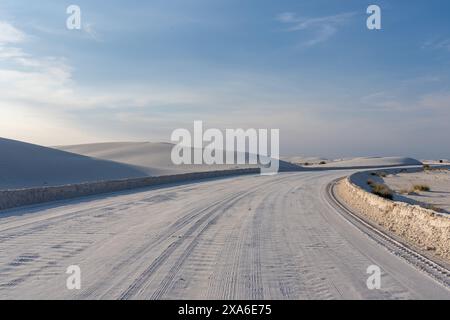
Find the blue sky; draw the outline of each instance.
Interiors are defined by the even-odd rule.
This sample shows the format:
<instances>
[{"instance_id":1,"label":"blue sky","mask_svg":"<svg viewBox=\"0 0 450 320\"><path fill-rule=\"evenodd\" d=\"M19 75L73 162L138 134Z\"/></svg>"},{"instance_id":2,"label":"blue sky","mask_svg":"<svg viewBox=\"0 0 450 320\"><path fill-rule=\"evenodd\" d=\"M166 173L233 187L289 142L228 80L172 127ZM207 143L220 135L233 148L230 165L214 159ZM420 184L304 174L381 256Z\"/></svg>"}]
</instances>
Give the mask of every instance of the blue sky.
<instances>
[{"instance_id":1,"label":"blue sky","mask_svg":"<svg viewBox=\"0 0 450 320\"><path fill-rule=\"evenodd\" d=\"M363 1L359 0L263 1L208 0L120 1L39 1L3 0L0 4L0 136L47 145L108 141L169 141L171 131L181 127L191 129L194 120L203 120L206 127L229 128L280 128L281 152L286 155L317 155L331 157L370 155L407 155L423 158L450 158L450 3L439 1ZM366 7L375 3L382 8L382 30L372 32L366 28ZM82 30L66 30L66 8L71 4L79 5L82 12Z\"/></svg>"}]
</instances>

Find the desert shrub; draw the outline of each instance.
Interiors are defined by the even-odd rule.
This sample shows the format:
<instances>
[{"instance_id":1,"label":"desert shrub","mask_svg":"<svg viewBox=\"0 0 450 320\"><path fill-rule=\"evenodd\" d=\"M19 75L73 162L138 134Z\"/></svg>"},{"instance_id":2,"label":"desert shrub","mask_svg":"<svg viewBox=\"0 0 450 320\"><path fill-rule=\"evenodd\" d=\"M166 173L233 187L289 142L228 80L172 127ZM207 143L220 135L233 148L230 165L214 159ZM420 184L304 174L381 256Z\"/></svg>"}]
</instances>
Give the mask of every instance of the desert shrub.
<instances>
[{"instance_id":1,"label":"desert shrub","mask_svg":"<svg viewBox=\"0 0 450 320\"><path fill-rule=\"evenodd\" d=\"M432 167L428 164L424 164L423 167L424 170L430 170L431 168Z\"/></svg>"},{"instance_id":2,"label":"desert shrub","mask_svg":"<svg viewBox=\"0 0 450 320\"><path fill-rule=\"evenodd\" d=\"M372 189L372 193L387 199L393 200L393 191L389 189L386 185L382 184L374 183L371 185Z\"/></svg>"},{"instance_id":3,"label":"desert shrub","mask_svg":"<svg viewBox=\"0 0 450 320\"><path fill-rule=\"evenodd\" d=\"M423 205L421 206L427 209L432 210L439 213L445 213L445 209L444 211L443 209L436 206L432 204L425 204L427 205Z\"/></svg>"},{"instance_id":4,"label":"desert shrub","mask_svg":"<svg viewBox=\"0 0 450 320\"><path fill-rule=\"evenodd\" d=\"M383 178L387 176L387 173L385 172L372 172L371 175L373 176L377 176L381 178Z\"/></svg>"},{"instance_id":5,"label":"desert shrub","mask_svg":"<svg viewBox=\"0 0 450 320\"><path fill-rule=\"evenodd\" d=\"M413 190L416 191L429 191L431 190L429 186L427 185L421 184L417 184L419 185L414 185Z\"/></svg>"}]
</instances>

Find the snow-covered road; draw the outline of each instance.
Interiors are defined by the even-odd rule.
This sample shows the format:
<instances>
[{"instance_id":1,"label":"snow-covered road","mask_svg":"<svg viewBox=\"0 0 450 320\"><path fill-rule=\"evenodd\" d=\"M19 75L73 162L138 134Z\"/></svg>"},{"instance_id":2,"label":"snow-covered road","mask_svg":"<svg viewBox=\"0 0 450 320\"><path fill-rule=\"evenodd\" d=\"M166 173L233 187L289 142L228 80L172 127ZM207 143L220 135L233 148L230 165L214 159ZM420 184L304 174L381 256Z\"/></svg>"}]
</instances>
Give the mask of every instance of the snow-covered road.
<instances>
[{"instance_id":1,"label":"snow-covered road","mask_svg":"<svg viewBox=\"0 0 450 320\"><path fill-rule=\"evenodd\" d=\"M274 176L244 176L92 197L8 211L0 214L0 298L37 299L272 299L367 299L450 298L450 292L432 279L389 252L345 220L326 200L326 187L333 179L350 173L345 171L320 171L314 172L284 173ZM66 286L66 268L72 264L81 267L81 290L68 290ZM377 265L382 269L381 290L369 290L366 285L367 267Z\"/></svg>"}]
</instances>

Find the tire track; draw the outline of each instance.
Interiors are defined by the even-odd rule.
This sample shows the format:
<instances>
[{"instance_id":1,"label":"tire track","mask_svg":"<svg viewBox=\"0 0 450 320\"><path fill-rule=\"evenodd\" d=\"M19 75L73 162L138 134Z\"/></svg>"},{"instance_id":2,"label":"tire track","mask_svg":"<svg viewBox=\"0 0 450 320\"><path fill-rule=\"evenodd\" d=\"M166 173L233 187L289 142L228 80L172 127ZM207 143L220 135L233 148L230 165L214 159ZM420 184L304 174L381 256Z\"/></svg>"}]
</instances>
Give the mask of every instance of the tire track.
<instances>
[{"instance_id":1,"label":"tire track","mask_svg":"<svg viewBox=\"0 0 450 320\"><path fill-rule=\"evenodd\" d=\"M157 257L147 269L129 286L127 290L120 295L119 299L123 300L131 298L146 287L146 284L152 276L177 249L184 244L184 240L195 234L195 235L173 265L166 276L162 281L157 289L151 294L151 299L159 299L168 291L173 283L173 280L188 257L190 256L197 245L202 234L208 230L208 228L218 220L220 216L242 199L252 194L256 193L261 189L280 182L280 179L287 179L290 177L284 177L261 186L256 181L256 189L249 191L239 192L227 198L223 199L203 210L202 209L203 216L192 226L188 230L183 237L166 248L161 255Z\"/></svg>"},{"instance_id":2,"label":"tire track","mask_svg":"<svg viewBox=\"0 0 450 320\"><path fill-rule=\"evenodd\" d=\"M129 299L136 295L150 278L175 251L178 248L184 243L184 239L188 238L198 230L203 223L207 223L200 231L204 230L212 221L207 222L215 213L215 208L235 198L240 196L235 194L217 202L200 211L199 214L205 214L189 228L181 239L177 240L168 246L144 271L128 288L128 289L121 294L119 298L121 300ZM185 252L189 253L182 256L182 262L185 258L192 250L191 248ZM198 234L191 243L192 244L199 236ZM171 280L173 278L173 274L170 277ZM166 287L165 283L162 287ZM167 283L167 280L163 282Z\"/></svg>"},{"instance_id":3,"label":"tire track","mask_svg":"<svg viewBox=\"0 0 450 320\"><path fill-rule=\"evenodd\" d=\"M344 218L379 244L383 246L392 253L402 258L407 262L422 271L429 276L434 279L448 289L450 289L450 270L415 251L408 246L396 240L362 217L348 209L337 197L334 190L336 183L342 179L338 179L331 182L326 188L327 192L328 201Z\"/></svg>"}]
</instances>

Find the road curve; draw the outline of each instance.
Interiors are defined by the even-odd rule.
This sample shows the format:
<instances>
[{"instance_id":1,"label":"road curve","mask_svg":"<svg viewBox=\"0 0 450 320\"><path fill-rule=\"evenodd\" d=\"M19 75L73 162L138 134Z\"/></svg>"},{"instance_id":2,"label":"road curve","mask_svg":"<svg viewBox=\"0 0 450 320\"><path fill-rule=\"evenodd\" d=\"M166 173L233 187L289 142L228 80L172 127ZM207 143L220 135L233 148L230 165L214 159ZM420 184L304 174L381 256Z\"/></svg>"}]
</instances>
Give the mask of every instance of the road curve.
<instances>
[{"instance_id":1,"label":"road curve","mask_svg":"<svg viewBox=\"0 0 450 320\"><path fill-rule=\"evenodd\" d=\"M450 291L428 276L388 251L343 218L326 199L326 188L329 182L350 172L340 171L285 173L274 176L244 176L92 197L8 211L0 214L0 299L288 299L450 299ZM67 267L71 265L78 265L81 269L81 290L67 290ZM382 271L380 290L368 290L366 268L376 264Z\"/></svg>"}]
</instances>

